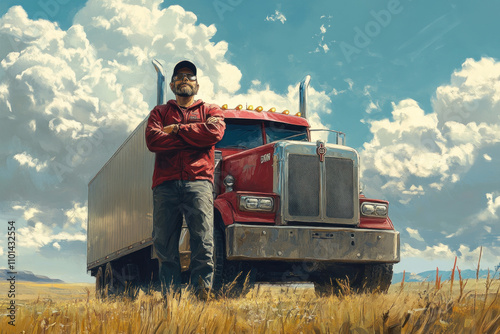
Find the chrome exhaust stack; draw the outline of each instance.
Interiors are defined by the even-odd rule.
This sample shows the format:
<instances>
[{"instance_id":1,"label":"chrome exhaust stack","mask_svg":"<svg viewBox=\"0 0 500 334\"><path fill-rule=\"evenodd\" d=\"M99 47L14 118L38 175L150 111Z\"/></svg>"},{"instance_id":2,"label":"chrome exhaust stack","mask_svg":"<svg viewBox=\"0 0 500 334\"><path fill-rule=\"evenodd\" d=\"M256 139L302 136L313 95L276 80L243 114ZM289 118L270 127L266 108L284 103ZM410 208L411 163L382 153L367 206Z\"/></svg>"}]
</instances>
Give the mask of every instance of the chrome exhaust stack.
<instances>
[{"instance_id":1,"label":"chrome exhaust stack","mask_svg":"<svg viewBox=\"0 0 500 334\"><path fill-rule=\"evenodd\" d=\"M165 103L164 101L165 99L165 78L164 74L163 67L159 62L158 60L154 59L153 59L152 63L157 73L157 105L161 105Z\"/></svg>"},{"instance_id":2,"label":"chrome exhaust stack","mask_svg":"<svg viewBox=\"0 0 500 334\"><path fill-rule=\"evenodd\" d=\"M306 75L306 77L301 81L299 89L299 110L303 118L307 118L307 97L308 87L311 79L311 75Z\"/></svg>"}]
</instances>

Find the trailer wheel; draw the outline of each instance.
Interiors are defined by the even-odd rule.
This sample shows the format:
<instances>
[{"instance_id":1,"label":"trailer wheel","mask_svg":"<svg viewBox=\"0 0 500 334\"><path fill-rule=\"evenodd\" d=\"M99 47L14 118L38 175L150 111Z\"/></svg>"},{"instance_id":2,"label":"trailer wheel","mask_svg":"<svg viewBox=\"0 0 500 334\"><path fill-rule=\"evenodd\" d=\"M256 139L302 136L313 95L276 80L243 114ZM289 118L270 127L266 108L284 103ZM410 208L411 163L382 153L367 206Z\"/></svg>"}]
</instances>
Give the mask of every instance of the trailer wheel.
<instances>
[{"instance_id":1,"label":"trailer wheel","mask_svg":"<svg viewBox=\"0 0 500 334\"><path fill-rule=\"evenodd\" d=\"M95 291L96 297L97 299L101 299L103 296L104 291L103 278L103 272L102 267L99 267L95 277L96 281L95 282Z\"/></svg>"},{"instance_id":2,"label":"trailer wheel","mask_svg":"<svg viewBox=\"0 0 500 334\"><path fill-rule=\"evenodd\" d=\"M233 298L236 298L249 292L255 283L255 272L248 263L237 261L227 261L225 253L225 242L224 233L221 228L214 227L214 263L213 290L217 295Z\"/></svg>"},{"instance_id":3,"label":"trailer wheel","mask_svg":"<svg viewBox=\"0 0 500 334\"><path fill-rule=\"evenodd\" d=\"M122 276L120 288L123 290L124 295L132 299L136 298L139 292L140 288L140 270L138 265L134 263L128 263L122 267Z\"/></svg>"},{"instance_id":4,"label":"trailer wheel","mask_svg":"<svg viewBox=\"0 0 500 334\"><path fill-rule=\"evenodd\" d=\"M112 266L110 262L109 261L106 265L104 276L104 297L109 297L113 295L117 295L119 293L118 288L118 284L119 286L116 276L116 272L114 268Z\"/></svg>"}]
</instances>

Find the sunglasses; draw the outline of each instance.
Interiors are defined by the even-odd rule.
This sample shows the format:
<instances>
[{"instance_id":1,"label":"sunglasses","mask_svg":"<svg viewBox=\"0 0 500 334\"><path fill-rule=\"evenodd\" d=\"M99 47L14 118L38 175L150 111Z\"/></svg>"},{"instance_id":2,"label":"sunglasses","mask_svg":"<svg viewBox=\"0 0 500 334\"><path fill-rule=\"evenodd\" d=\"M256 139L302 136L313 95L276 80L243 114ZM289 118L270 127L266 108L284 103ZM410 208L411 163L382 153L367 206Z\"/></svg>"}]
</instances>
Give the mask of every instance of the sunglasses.
<instances>
[{"instance_id":1,"label":"sunglasses","mask_svg":"<svg viewBox=\"0 0 500 334\"><path fill-rule=\"evenodd\" d=\"M172 82L175 81L182 81L186 76L188 80L193 81L197 80L197 79L196 75L189 73L179 73L173 76L172 77Z\"/></svg>"}]
</instances>

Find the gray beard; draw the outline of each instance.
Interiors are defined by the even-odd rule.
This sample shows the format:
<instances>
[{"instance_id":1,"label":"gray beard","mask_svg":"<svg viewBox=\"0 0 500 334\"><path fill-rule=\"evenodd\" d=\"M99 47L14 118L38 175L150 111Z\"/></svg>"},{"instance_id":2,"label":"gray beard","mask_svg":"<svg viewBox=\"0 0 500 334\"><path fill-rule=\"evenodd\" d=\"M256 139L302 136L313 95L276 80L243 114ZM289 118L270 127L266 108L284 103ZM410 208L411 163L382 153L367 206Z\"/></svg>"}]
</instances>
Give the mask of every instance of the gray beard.
<instances>
[{"instance_id":1,"label":"gray beard","mask_svg":"<svg viewBox=\"0 0 500 334\"><path fill-rule=\"evenodd\" d=\"M175 85L173 91L175 95L183 97L187 97L194 96L196 93L193 87L192 87L188 84L181 88L179 88L176 86Z\"/></svg>"}]
</instances>

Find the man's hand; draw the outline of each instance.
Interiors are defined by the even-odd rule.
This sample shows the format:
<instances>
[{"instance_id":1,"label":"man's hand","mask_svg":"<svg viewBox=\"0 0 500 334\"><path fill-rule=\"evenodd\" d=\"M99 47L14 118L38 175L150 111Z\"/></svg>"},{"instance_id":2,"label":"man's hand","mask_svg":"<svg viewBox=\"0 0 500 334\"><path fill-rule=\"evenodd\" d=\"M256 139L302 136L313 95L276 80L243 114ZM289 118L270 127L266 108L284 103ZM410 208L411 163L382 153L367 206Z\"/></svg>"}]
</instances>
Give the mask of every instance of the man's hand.
<instances>
[{"instance_id":1,"label":"man's hand","mask_svg":"<svg viewBox=\"0 0 500 334\"><path fill-rule=\"evenodd\" d=\"M216 125L216 126L220 124L218 123L222 120L221 117L213 116L209 117L206 121L206 124L209 125Z\"/></svg>"},{"instance_id":2,"label":"man's hand","mask_svg":"<svg viewBox=\"0 0 500 334\"><path fill-rule=\"evenodd\" d=\"M174 133L172 134L177 134L177 133L179 129L179 125L177 124L170 124L172 125L165 126L162 131L168 134Z\"/></svg>"}]
</instances>

